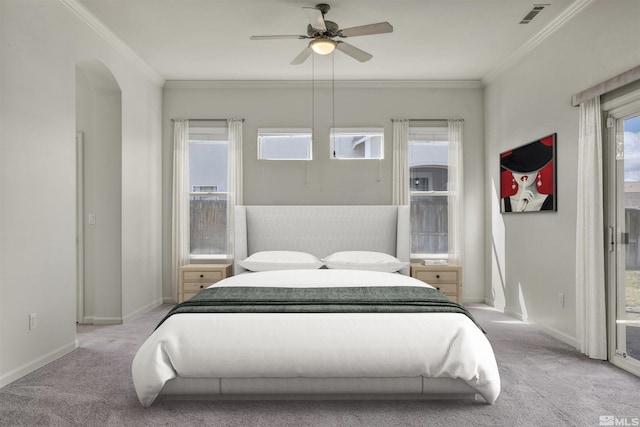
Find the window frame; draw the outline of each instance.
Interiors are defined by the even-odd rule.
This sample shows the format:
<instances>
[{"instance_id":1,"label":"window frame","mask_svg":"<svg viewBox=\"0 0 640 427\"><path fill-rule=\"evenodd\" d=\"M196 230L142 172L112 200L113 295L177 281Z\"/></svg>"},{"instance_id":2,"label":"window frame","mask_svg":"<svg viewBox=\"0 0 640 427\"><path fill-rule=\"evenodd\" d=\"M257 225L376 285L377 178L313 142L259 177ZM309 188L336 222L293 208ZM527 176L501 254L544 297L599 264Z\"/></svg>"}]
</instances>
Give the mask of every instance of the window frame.
<instances>
[{"instance_id":1,"label":"window frame","mask_svg":"<svg viewBox=\"0 0 640 427\"><path fill-rule=\"evenodd\" d=\"M620 181L624 182L624 160L625 131L624 122L631 118L640 116L640 85L634 84L611 92L602 96L601 111L607 118L602 120L604 169L603 174L605 179L604 188L605 226L614 237L611 241L615 242L619 227L622 223L624 231L630 231L623 225L626 221L622 218L625 211L624 202L615 198L624 198L618 194ZM623 314L626 308L626 288L625 279L621 275L622 271L626 269L625 250L618 245L613 244L615 248L606 253L606 291L609 296L607 304L607 339L608 359L612 364L636 375L640 375L640 365L637 358L627 352L627 340L626 321ZM622 241L622 236L617 239Z\"/></svg>"}]
</instances>

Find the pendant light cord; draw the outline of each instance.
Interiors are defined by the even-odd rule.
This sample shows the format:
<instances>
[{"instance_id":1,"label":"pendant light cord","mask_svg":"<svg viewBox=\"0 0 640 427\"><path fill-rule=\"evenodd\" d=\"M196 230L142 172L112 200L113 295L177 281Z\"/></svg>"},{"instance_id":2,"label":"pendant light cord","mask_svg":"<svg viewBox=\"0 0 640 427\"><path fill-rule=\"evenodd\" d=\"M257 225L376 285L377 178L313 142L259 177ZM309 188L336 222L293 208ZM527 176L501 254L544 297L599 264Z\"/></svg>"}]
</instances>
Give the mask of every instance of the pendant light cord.
<instances>
[{"instance_id":1,"label":"pendant light cord","mask_svg":"<svg viewBox=\"0 0 640 427\"><path fill-rule=\"evenodd\" d=\"M312 106L311 134L311 148L313 151L315 136L315 56L316 55L312 54L311 63L312 70L311 101ZM305 164L305 180L304 184L308 186L309 180L309 160L307 160ZM311 157L313 157L313 153L311 153Z\"/></svg>"},{"instance_id":2,"label":"pendant light cord","mask_svg":"<svg viewBox=\"0 0 640 427\"><path fill-rule=\"evenodd\" d=\"M332 93L332 129L330 132L331 142L333 146L333 157L336 158L335 143L335 50L332 54L332 89L331 87Z\"/></svg>"},{"instance_id":3,"label":"pendant light cord","mask_svg":"<svg viewBox=\"0 0 640 427\"><path fill-rule=\"evenodd\" d=\"M335 53L332 53L332 127L335 128Z\"/></svg>"}]
</instances>

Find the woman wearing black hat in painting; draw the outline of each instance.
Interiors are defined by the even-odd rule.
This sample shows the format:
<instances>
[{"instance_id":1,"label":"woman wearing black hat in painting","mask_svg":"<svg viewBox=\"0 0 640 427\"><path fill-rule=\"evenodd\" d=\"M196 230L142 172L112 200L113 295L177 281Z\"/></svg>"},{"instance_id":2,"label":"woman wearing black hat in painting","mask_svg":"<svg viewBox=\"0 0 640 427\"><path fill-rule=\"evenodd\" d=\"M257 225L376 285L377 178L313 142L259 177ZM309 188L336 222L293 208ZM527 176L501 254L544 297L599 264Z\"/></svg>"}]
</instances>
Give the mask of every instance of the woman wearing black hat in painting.
<instances>
[{"instance_id":1,"label":"woman wearing black hat in painting","mask_svg":"<svg viewBox=\"0 0 640 427\"><path fill-rule=\"evenodd\" d=\"M555 210L553 190L553 145L554 135L502 154L501 161L501 176L503 180L501 202L503 212L525 212L549 210Z\"/></svg>"}]
</instances>

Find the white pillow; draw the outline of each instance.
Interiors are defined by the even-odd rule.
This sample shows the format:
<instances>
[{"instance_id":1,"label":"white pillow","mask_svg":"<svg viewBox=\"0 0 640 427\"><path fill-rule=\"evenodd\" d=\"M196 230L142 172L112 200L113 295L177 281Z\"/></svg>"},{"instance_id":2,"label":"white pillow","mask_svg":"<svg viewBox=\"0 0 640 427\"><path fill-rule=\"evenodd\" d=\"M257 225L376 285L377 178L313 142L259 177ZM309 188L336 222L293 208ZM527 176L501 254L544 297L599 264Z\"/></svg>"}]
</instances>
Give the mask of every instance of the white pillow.
<instances>
[{"instance_id":1,"label":"white pillow","mask_svg":"<svg viewBox=\"0 0 640 427\"><path fill-rule=\"evenodd\" d=\"M323 259L326 266L331 269L355 269L388 272L396 272L408 265L408 262L403 262L392 256L384 253L367 251L344 251L334 253Z\"/></svg>"},{"instance_id":2,"label":"white pillow","mask_svg":"<svg viewBox=\"0 0 640 427\"><path fill-rule=\"evenodd\" d=\"M238 262L240 266L248 270L257 272L258 271L284 270L297 269L318 269L324 265L322 261L313 255L307 253L294 251L262 251L253 254L244 260Z\"/></svg>"}]
</instances>

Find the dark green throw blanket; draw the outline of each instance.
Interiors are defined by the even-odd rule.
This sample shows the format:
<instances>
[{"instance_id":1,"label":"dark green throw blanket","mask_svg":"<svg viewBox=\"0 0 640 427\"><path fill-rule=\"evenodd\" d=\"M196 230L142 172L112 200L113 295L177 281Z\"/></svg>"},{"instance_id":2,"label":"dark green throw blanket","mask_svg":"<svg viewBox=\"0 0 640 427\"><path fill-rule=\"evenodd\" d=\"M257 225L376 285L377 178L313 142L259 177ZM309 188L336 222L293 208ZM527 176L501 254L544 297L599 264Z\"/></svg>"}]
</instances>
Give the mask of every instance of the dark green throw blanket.
<instances>
[{"instance_id":1,"label":"dark green throw blanket","mask_svg":"<svg viewBox=\"0 0 640 427\"><path fill-rule=\"evenodd\" d=\"M413 313L436 312L460 313L467 316L484 332L469 312L462 306L449 300L444 294L433 288L405 286L391 286L387 287L334 287L312 288L260 287L214 287L205 289L190 299L175 306L158 325L159 326L170 316L181 313L356 313Z\"/></svg>"}]
</instances>

